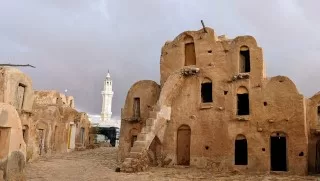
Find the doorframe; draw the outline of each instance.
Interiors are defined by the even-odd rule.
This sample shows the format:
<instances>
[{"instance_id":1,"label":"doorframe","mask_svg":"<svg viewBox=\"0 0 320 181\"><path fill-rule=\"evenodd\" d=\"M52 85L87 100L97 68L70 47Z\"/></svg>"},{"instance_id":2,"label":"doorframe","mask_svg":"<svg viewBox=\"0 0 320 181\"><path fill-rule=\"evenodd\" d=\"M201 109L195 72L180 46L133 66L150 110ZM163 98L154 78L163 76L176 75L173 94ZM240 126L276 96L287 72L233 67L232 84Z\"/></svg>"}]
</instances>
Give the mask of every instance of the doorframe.
<instances>
[{"instance_id":1,"label":"doorframe","mask_svg":"<svg viewBox=\"0 0 320 181\"><path fill-rule=\"evenodd\" d=\"M191 128L190 126L186 124L183 124L179 126L177 130L176 139L176 163L177 165L181 165L183 164L179 164L178 155L179 155L178 152L179 154L178 144L179 142L178 137L180 128L187 127L188 127L188 129L190 132L190 136L188 137L190 137L189 141L190 139L189 144L189 165L183 165L186 166L190 166L191 164L191 143L192 139L191 141L192 137L191 139L192 135L191 137L192 133ZM183 130L182 128L181 130Z\"/></svg>"},{"instance_id":2,"label":"doorframe","mask_svg":"<svg viewBox=\"0 0 320 181\"><path fill-rule=\"evenodd\" d=\"M288 150L288 135L284 132L280 131L276 131L276 132L271 133L269 137L269 157L270 169L269 167L270 172L287 172L289 171L289 167ZM286 145L285 144L286 148L286 171L276 171L272 170L272 166L271 161L272 163L271 154L271 145L272 147L271 141L271 137L285 137Z\"/></svg>"}]
</instances>

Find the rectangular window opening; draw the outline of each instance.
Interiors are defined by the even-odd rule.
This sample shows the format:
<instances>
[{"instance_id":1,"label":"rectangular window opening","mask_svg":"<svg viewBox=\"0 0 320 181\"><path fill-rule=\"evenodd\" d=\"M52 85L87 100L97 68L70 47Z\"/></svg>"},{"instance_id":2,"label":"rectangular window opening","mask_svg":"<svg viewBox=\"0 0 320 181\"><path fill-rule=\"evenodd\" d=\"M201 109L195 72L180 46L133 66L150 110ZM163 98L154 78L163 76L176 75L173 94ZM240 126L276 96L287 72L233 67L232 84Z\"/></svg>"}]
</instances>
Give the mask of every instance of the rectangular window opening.
<instances>
[{"instance_id":1,"label":"rectangular window opening","mask_svg":"<svg viewBox=\"0 0 320 181\"><path fill-rule=\"evenodd\" d=\"M133 114L134 118L139 118L140 116L140 99L141 98L137 97L135 98L134 99L133 109L134 115Z\"/></svg>"},{"instance_id":2,"label":"rectangular window opening","mask_svg":"<svg viewBox=\"0 0 320 181\"><path fill-rule=\"evenodd\" d=\"M240 73L243 73L250 72L250 54L249 49L247 50L241 50L240 53Z\"/></svg>"},{"instance_id":3,"label":"rectangular window opening","mask_svg":"<svg viewBox=\"0 0 320 181\"><path fill-rule=\"evenodd\" d=\"M207 83L202 83L201 86L201 94L202 102L205 103L213 102L212 93L212 83L210 82L205 82Z\"/></svg>"},{"instance_id":4,"label":"rectangular window opening","mask_svg":"<svg viewBox=\"0 0 320 181\"><path fill-rule=\"evenodd\" d=\"M237 113L239 115L249 115L249 94L237 94L237 104L238 108Z\"/></svg>"}]
</instances>

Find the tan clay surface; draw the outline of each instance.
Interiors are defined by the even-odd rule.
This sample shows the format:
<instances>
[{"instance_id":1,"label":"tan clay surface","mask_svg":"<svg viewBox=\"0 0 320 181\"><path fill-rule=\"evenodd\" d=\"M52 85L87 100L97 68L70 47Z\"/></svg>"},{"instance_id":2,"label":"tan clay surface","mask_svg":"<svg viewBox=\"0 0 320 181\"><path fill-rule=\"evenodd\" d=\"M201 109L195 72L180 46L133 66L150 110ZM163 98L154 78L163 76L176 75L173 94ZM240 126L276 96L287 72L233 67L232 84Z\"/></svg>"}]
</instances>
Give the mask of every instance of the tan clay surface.
<instances>
[{"instance_id":1,"label":"tan clay surface","mask_svg":"<svg viewBox=\"0 0 320 181\"><path fill-rule=\"evenodd\" d=\"M96 149L83 151L78 151L65 154L55 155L49 158L43 158L38 161L32 163L28 163L26 168L27 180L30 181L93 181L101 180L116 181L125 181L129 180L142 181L174 181L197 180L231 181L273 181L277 180L288 181L313 181L318 180L314 177L310 176L303 177L299 176L263 175L246 175L239 173L218 173L207 169L185 168L152 168L146 172L132 173L118 173L114 171L117 166L116 161L116 148L101 147Z\"/></svg>"}]
</instances>

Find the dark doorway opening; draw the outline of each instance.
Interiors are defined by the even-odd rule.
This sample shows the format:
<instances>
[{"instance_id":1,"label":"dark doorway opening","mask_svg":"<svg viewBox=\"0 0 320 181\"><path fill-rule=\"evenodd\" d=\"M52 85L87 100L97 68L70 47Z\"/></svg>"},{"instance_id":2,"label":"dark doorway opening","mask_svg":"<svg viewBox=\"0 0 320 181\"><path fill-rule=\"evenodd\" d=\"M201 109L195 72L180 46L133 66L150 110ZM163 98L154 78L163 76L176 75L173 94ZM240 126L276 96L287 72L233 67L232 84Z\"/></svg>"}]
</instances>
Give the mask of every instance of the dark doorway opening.
<instances>
[{"instance_id":1,"label":"dark doorway opening","mask_svg":"<svg viewBox=\"0 0 320 181\"><path fill-rule=\"evenodd\" d=\"M196 65L196 58L195 51L195 47L193 42L189 43L186 43L185 46L185 66L194 65Z\"/></svg>"},{"instance_id":2,"label":"dark doorway opening","mask_svg":"<svg viewBox=\"0 0 320 181\"><path fill-rule=\"evenodd\" d=\"M271 162L271 171L287 171L287 152L286 137L284 134L276 133L276 135L272 135L270 138L270 150L271 156L270 154Z\"/></svg>"},{"instance_id":3,"label":"dark doorway opening","mask_svg":"<svg viewBox=\"0 0 320 181\"><path fill-rule=\"evenodd\" d=\"M317 108L318 121L320 122L320 105L318 105Z\"/></svg>"},{"instance_id":4,"label":"dark doorway opening","mask_svg":"<svg viewBox=\"0 0 320 181\"><path fill-rule=\"evenodd\" d=\"M243 73L250 72L250 55L249 48L245 46L243 47L241 47L240 52L240 60L239 64L240 69L240 73Z\"/></svg>"},{"instance_id":5,"label":"dark doorway opening","mask_svg":"<svg viewBox=\"0 0 320 181\"><path fill-rule=\"evenodd\" d=\"M137 135L133 135L131 141L131 147L133 147L134 143L137 139Z\"/></svg>"},{"instance_id":6,"label":"dark doorway opening","mask_svg":"<svg viewBox=\"0 0 320 181\"><path fill-rule=\"evenodd\" d=\"M202 83L201 86L201 94L202 102L204 103L213 102L212 95L212 82L204 82L206 83Z\"/></svg>"},{"instance_id":7,"label":"dark doorway opening","mask_svg":"<svg viewBox=\"0 0 320 181\"><path fill-rule=\"evenodd\" d=\"M315 169L316 173L320 173L320 140L318 140L316 144L316 156L315 165Z\"/></svg>"},{"instance_id":8,"label":"dark doorway opening","mask_svg":"<svg viewBox=\"0 0 320 181\"><path fill-rule=\"evenodd\" d=\"M177 141L177 161L178 165L189 165L190 163L190 147L191 135L191 131L190 127L186 125L183 125L178 128Z\"/></svg>"},{"instance_id":9,"label":"dark doorway opening","mask_svg":"<svg viewBox=\"0 0 320 181\"><path fill-rule=\"evenodd\" d=\"M248 163L248 156L247 141L245 137L241 135L240 137L239 135L235 141L235 165L247 165Z\"/></svg>"},{"instance_id":10,"label":"dark doorway opening","mask_svg":"<svg viewBox=\"0 0 320 181\"><path fill-rule=\"evenodd\" d=\"M240 115L249 115L249 94L247 93L243 93L245 94L237 94L237 102L238 110L237 114Z\"/></svg>"}]
</instances>

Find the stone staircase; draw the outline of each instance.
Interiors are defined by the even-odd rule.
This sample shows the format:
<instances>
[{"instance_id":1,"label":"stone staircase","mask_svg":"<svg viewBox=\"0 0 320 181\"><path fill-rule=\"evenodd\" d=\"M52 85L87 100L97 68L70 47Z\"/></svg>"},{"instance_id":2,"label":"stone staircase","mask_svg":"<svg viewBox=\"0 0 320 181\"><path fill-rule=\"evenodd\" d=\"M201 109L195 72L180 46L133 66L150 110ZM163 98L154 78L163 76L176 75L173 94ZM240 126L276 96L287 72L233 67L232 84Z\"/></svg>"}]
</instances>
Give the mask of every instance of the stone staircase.
<instances>
[{"instance_id":1,"label":"stone staircase","mask_svg":"<svg viewBox=\"0 0 320 181\"><path fill-rule=\"evenodd\" d=\"M121 170L125 172L134 172L141 171L145 170L148 166L148 161L149 163L147 152L150 145L153 140L157 134L160 127L165 128L167 117L164 115L160 115L163 110L159 109L161 110L157 110L150 112L150 118L147 119L145 125L142 129L132 147L129 154L122 164L122 166Z\"/></svg>"},{"instance_id":2,"label":"stone staircase","mask_svg":"<svg viewBox=\"0 0 320 181\"><path fill-rule=\"evenodd\" d=\"M154 110L149 113L149 117L146 121L145 125L142 129L132 147L129 154L125 159L121 167L121 171L127 172L131 172L144 171L148 167L149 161L148 154L147 152L151 143L156 136L159 138L160 142L163 142L165 131L167 124L171 117L171 108L172 102L176 96L180 93L181 88L184 82L186 76L194 75L199 72L199 68L189 67L183 69L176 72L169 76L162 88L159 99L156 106L155 105Z\"/></svg>"}]
</instances>

